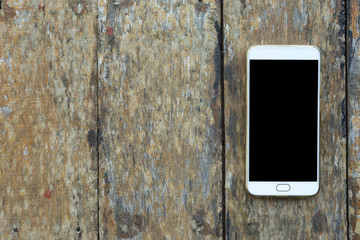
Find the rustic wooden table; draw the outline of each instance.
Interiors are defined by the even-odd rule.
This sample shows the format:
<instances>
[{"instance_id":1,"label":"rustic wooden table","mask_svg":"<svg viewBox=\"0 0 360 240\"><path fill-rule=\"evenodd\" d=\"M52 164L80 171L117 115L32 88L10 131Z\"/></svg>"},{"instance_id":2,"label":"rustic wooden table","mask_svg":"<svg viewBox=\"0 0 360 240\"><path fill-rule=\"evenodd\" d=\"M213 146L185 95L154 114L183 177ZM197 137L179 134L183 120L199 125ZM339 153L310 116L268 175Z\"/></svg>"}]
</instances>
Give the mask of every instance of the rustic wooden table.
<instances>
[{"instance_id":1,"label":"rustic wooden table","mask_svg":"<svg viewBox=\"0 0 360 240\"><path fill-rule=\"evenodd\" d=\"M309 1L255 0L60 0L0 0L0 239L222 239L266 239L360 239L360 62L360 0L315 0ZM308 198L254 198L245 191L245 64L247 48L257 44L314 44L322 51L321 129L321 186L318 195Z\"/></svg>"}]
</instances>

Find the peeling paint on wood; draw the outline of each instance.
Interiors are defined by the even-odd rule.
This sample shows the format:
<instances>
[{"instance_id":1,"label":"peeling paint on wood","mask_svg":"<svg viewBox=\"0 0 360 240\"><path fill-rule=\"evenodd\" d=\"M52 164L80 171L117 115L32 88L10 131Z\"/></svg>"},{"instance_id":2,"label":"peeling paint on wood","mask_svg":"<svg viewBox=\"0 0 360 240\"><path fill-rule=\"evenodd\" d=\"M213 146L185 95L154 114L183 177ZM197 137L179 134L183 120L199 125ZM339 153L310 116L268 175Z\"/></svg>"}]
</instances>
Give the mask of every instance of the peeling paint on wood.
<instances>
[{"instance_id":1,"label":"peeling paint on wood","mask_svg":"<svg viewBox=\"0 0 360 240\"><path fill-rule=\"evenodd\" d=\"M343 239L347 238L346 219L346 129L344 127L345 111L343 105L345 97L345 24L344 3L338 0L324 1L259 1L235 1L225 0L224 4L225 52L225 118L227 142L226 147L226 225L227 239ZM322 53L321 127L321 155L320 191L316 196L308 198L258 198L248 195L245 186L246 149L245 144L246 121L246 52L250 46L257 44L312 44L318 46Z\"/></svg>"},{"instance_id":2,"label":"peeling paint on wood","mask_svg":"<svg viewBox=\"0 0 360 240\"><path fill-rule=\"evenodd\" d=\"M103 143L99 146L100 164L100 239L219 239L221 234L221 141L220 116L221 112L220 99L220 55L218 44L216 25L219 21L220 9L217 3L212 0L199 4L196 0L178 1L127 1L115 0L111 1L99 0L100 43L99 62L100 127L103 134Z\"/></svg>"},{"instance_id":3,"label":"peeling paint on wood","mask_svg":"<svg viewBox=\"0 0 360 240\"><path fill-rule=\"evenodd\" d=\"M97 70L94 60L97 54L96 41L96 1L87 1L93 7L80 17L71 9L70 1L33 0L29 1L17 0L3 0L0 14L0 164L0 239L80 239L95 239L97 235L97 157L92 153L96 150L87 143L88 131L96 128L96 96L97 80L94 84L91 80L92 72ZM82 231L75 231L78 226Z\"/></svg>"},{"instance_id":4,"label":"peeling paint on wood","mask_svg":"<svg viewBox=\"0 0 360 240\"><path fill-rule=\"evenodd\" d=\"M356 0L348 1L348 37L347 41L348 45L348 95L347 99L348 107L348 155L349 167L348 171L349 191L349 230L350 239L360 239L360 221L359 217L360 213L360 199L359 195L360 189L360 179L359 181L360 173L360 40L359 17L359 11L360 1Z\"/></svg>"}]
</instances>

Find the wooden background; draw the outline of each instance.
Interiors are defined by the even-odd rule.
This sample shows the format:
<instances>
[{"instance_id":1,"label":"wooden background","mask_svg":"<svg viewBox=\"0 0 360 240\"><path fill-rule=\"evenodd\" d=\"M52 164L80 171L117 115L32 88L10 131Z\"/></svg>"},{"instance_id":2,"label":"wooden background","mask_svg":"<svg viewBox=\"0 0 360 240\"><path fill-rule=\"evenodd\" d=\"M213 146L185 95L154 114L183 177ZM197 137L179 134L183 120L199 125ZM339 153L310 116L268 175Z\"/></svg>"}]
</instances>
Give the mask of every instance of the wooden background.
<instances>
[{"instance_id":1,"label":"wooden background","mask_svg":"<svg viewBox=\"0 0 360 240\"><path fill-rule=\"evenodd\" d=\"M267 0L0 0L0 239L264 239L360 239L360 55L360 0L295 1ZM246 124L245 69L247 48L257 44L314 44L322 51L321 130L321 177L320 191L314 198L254 198L245 191L245 128Z\"/></svg>"}]
</instances>

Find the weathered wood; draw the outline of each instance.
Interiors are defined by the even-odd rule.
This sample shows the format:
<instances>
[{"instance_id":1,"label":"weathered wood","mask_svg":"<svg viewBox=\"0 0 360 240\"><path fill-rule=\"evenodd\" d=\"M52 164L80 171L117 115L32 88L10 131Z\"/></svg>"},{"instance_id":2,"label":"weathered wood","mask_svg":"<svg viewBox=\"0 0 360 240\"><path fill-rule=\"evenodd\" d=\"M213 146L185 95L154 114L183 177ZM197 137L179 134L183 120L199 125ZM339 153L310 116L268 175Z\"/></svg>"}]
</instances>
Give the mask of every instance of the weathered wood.
<instances>
[{"instance_id":1,"label":"weathered wood","mask_svg":"<svg viewBox=\"0 0 360 240\"><path fill-rule=\"evenodd\" d=\"M70 1L33 0L29 1L3 0L0 12L0 239L7 239L93 239L97 237L98 208L97 203L97 166L96 141L96 115L97 67L93 60L97 60L96 47L97 6L96 1L86 0Z\"/></svg>"},{"instance_id":2,"label":"weathered wood","mask_svg":"<svg viewBox=\"0 0 360 240\"><path fill-rule=\"evenodd\" d=\"M360 0L348 0L348 36L347 40L348 46L348 55L347 59L348 63L347 65L348 69L348 95L347 99L348 107L348 158L349 163L348 167L349 197L349 233L350 239L360 239L360 223L359 219L360 211L360 199L359 195L360 191L360 182L359 178L360 164L360 64L360 42L359 16Z\"/></svg>"},{"instance_id":3,"label":"weathered wood","mask_svg":"<svg viewBox=\"0 0 360 240\"><path fill-rule=\"evenodd\" d=\"M341 0L323 1L292 1L272 0L236 1L225 0L224 4L225 52L225 118L227 142L226 149L226 230L228 239L345 239L347 234L346 207L346 117L345 84L345 23L344 4ZM321 102L321 154L320 191L316 196L307 198L258 198L250 196L247 192L245 186L245 177L246 153L245 142L246 120L246 52L249 46L257 44L312 44L318 46L322 53L322 64L321 69L322 79ZM288 121L285 114L280 120Z\"/></svg>"},{"instance_id":4,"label":"weathered wood","mask_svg":"<svg viewBox=\"0 0 360 240\"><path fill-rule=\"evenodd\" d=\"M99 62L99 87L101 143L99 147L100 165L100 239L219 239L222 232L221 215L221 186L220 63L219 40L220 35L219 4L213 0L201 2L195 0L179 1L133 1L117 0L109 1L99 0L100 43Z\"/></svg>"}]
</instances>

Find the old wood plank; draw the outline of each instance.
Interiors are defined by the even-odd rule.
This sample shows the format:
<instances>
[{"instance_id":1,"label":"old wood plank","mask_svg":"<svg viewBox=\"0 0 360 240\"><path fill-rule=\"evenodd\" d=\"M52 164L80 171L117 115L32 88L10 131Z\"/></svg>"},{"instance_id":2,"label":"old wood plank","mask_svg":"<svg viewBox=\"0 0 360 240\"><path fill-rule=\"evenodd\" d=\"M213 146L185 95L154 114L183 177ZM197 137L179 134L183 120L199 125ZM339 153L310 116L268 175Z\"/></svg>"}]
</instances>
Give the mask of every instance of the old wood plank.
<instances>
[{"instance_id":1,"label":"old wood plank","mask_svg":"<svg viewBox=\"0 0 360 240\"><path fill-rule=\"evenodd\" d=\"M205 1L190 0L180 1L135 1L115 0L111 1L99 0L100 43L99 60L99 87L101 143L99 147L100 165L100 239L219 239L222 232L221 215L221 189L220 64L219 39L220 35L219 3L213 0Z\"/></svg>"},{"instance_id":2,"label":"old wood plank","mask_svg":"<svg viewBox=\"0 0 360 240\"><path fill-rule=\"evenodd\" d=\"M70 1L35 0L29 1L3 0L0 12L1 45L0 50L0 228L0 239L96 239L98 218L97 209L97 175L96 130L97 126L96 115L97 68L94 62L97 58L96 48L97 6L96 1ZM78 8L87 4L87 10L80 13L73 9L73 3Z\"/></svg>"},{"instance_id":3,"label":"old wood plank","mask_svg":"<svg viewBox=\"0 0 360 240\"><path fill-rule=\"evenodd\" d=\"M359 198L360 186L359 176L360 170L360 64L360 42L359 15L360 1L356 0L348 0L348 39L347 37L348 49L347 63L348 71L348 95L347 99L348 105L348 155L349 167L348 171L349 193L349 233L350 239L360 239L360 222L359 218L360 210L360 196Z\"/></svg>"},{"instance_id":4,"label":"old wood plank","mask_svg":"<svg viewBox=\"0 0 360 240\"><path fill-rule=\"evenodd\" d=\"M346 225L346 117L345 84L345 25L344 2L339 0L323 1L285 1L275 0L235 1L225 0L224 4L225 54L225 118L227 142L226 147L226 230L228 239L345 239L347 234ZM249 195L245 187L245 170L246 160L245 156L246 106L246 67L246 52L249 46L257 44L312 44L318 46L321 50L322 54L321 127L321 155L320 191L315 197L303 198L256 198Z\"/></svg>"}]
</instances>

